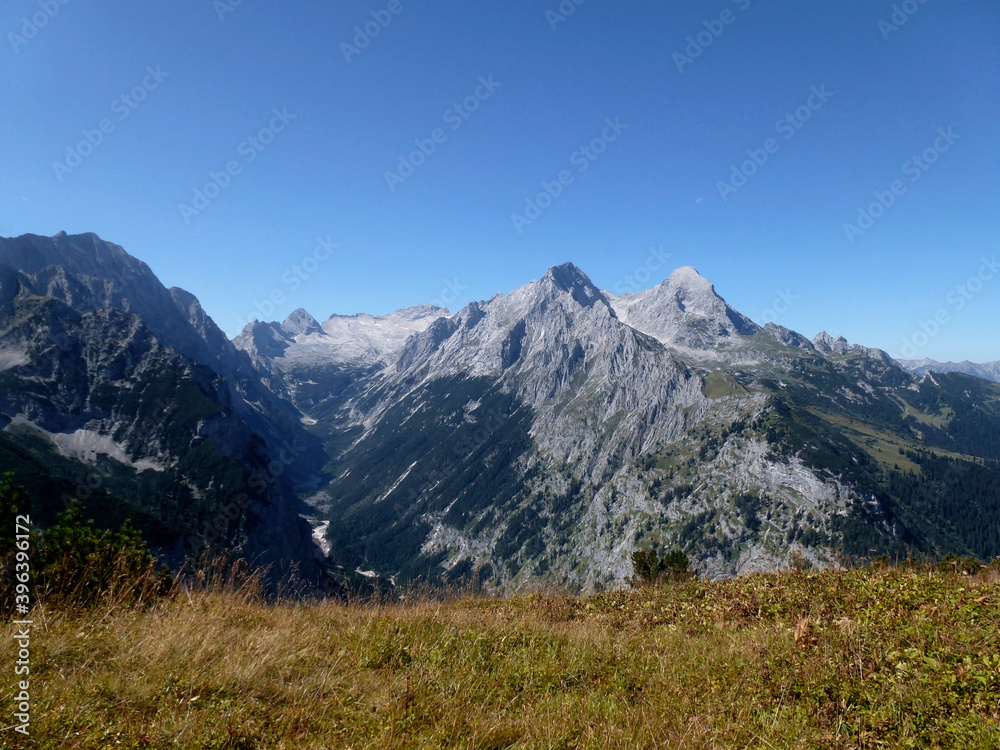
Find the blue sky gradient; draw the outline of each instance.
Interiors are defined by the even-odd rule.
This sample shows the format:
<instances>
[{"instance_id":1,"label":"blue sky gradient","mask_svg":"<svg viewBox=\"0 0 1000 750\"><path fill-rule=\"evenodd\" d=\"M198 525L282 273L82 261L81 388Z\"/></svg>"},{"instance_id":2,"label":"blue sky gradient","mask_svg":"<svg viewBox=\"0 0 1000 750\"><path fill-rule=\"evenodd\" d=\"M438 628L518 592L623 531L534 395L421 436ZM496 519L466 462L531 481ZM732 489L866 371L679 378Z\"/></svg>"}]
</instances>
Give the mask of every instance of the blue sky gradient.
<instances>
[{"instance_id":1,"label":"blue sky gradient","mask_svg":"<svg viewBox=\"0 0 1000 750\"><path fill-rule=\"evenodd\" d=\"M149 263L164 283L189 289L230 336L251 316L279 319L301 306L322 320L333 313L384 312L414 304L446 302L451 309L521 285L569 259L605 288L624 292L654 285L675 267L693 264L732 305L758 322L774 321L811 336L822 329L903 356L1000 361L1000 270L991 265L999 250L1000 5L992 0L879 2L802 3L747 0L682 3L542 2L292 2L185 0L158 3L9 0L0 9L0 164L0 235L95 232ZM354 30L371 22L379 31L366 43ZM526 214L528 198L545 207Z\"/></svg>"}]
</instances>

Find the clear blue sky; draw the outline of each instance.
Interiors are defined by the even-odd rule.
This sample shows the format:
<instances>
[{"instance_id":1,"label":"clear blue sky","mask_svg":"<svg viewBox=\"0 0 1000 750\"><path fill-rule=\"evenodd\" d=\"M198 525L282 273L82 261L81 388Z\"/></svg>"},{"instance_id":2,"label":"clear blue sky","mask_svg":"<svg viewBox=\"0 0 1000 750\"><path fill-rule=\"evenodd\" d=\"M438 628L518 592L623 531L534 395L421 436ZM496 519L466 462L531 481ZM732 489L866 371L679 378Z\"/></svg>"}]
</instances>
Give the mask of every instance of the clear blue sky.
<instances>
[{"instance_id":1,"label":"clear blue sky","mask_svg":"<svg viewBox=\"0 0 1000 750\"><path fill-rule=\"evenodd\" d=\"M1000 360L1000 273L961 296L958 287L980 271L981 257L1000 253L1000 55L1000 6L993 0L908 2L917 12L892 31L892 3L861 0L826 3L750 0L681 3L586 1L561 22L558 0L485 2L395 0L390 2L244 1L232 7L206 0L160 2L7 0L0 10L0 235L95 232L148 262L163 282L191 290L228 334L275 290L285 295L272 319L303 306L321 320L333 313L379 312L444 299L452 309L537 278L551 265L571 259L604 288L622 290L661 246L670 266L693 265L741 312L813 335L822 329L902 355L902 343L942 309L948 320L911 354L944 359ZM896 182L906 190L852 244L843 226ZM516 228L511 217L565 170L573 179L533 223ZM232 160L240 170L208 205L185 220L180 207ZM385 175L439 127L439 144L413 174L390 188ZM719 191L750 150L768 159L737 191ZM315 252L317 236L340 244L332 255L292 284L293 268ZM392 20L357 53L343 47L378 12ZM628 126L592 161L576 151L608 131L607 118ZM78 163L66 153L107 118L102 142ZM702 31L712 42L688 62L677 58ZM797 128L776 123L810 102L817 107ZM467 119L448 109L478 92L483 99ZM267 146L246 141L271 124L283 128ZM909 160L928 149L936 162L923 169ZM663 267L634 285L651 287L671 269ZM950 126L959 138L949 145L937 132ZM275 109L295 116L286 124L272 115ZM489 77L500 86L491 91L478 81ZM793 296L787 310L777 291Z\"/></svg>"}]
</instances>

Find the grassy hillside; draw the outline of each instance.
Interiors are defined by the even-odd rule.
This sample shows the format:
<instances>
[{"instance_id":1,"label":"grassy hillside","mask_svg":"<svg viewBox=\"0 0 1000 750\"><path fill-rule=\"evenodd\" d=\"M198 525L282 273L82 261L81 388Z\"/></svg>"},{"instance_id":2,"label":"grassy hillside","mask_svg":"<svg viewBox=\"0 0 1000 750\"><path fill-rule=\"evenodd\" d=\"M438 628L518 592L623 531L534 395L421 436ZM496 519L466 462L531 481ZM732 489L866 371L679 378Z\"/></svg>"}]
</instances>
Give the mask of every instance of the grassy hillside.
<instances>
[{"instance_id":1,"label":"grassy hillside","mask_svg":"<svg viewBox=\"0 0 1000 750\"><path fill-rule=\"evenodd\" d=\"M693 581L581 599L553 595L496 600L467 597L443 603L427 598L403 604L265 604L248 588L184 593L144 611L114 605L84 614L36 610L32 650L33 747L50 748L572 748L996 748L1000 741L1000 572L997 565L973 575L927 567L872 568L856 571L759 575L721 582ZM14 643L0 638L0 662L14 662ZM19 748L16 736L5 730L0 742ZM9 680L2 698L10 705Z\"/></svg>"}]
</instances>

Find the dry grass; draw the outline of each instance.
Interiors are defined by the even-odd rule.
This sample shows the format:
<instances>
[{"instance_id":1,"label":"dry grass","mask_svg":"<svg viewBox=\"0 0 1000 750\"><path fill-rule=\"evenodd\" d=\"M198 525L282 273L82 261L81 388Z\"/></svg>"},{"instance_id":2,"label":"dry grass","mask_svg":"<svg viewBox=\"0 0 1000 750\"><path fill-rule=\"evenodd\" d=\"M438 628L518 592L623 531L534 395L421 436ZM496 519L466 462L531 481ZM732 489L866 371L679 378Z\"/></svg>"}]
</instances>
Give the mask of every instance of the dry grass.
<instances>
[{"instance_id":1,"label":"dry grass","mask_svg":"<svg viewBox=\"0 0 1000 750\"><path fill-rule=\"evenodd\" d=\"M974 578L927 568L874 568L847 572L762 575L724 582L687 582L662 588L577 598L547 595L505 600L416 601L403 604L267 604L252 584L210 585L143 609L116 604L77 613L36 608L32 645L32 744L5 730L0 739L10 747L69 748L564 748L849 748L892 747L993 748L1000 746L1000 585L995 571ZM13 664L13 643L6 637L0 649L2 664Z\"/></svg>"}]
</instances>

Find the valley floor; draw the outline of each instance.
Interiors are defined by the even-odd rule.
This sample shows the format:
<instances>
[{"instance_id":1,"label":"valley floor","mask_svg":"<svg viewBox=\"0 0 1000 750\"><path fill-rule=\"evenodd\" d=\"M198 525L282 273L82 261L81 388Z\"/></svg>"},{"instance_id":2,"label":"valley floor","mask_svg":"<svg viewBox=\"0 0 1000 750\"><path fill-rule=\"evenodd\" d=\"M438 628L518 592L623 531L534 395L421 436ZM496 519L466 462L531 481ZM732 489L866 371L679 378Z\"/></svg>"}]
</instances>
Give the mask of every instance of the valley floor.
<instances>
[{"instance_id":1,"label":"valley floor","mask_svg":"<svg viewBox=\"0 0 1000 750\"><path fill-rule=\"evenodd\" d=\"M58 748L515 748L995 748L1000 746L1000 574L997 564L974 577L927 567L874 568L842 572L768 574L717 582L697 581L590 597L531 596L508 600L465 598L445 603L268 605L246 592L180 594L148 610L112 608L81 614L35 610L32 644L32 740L23 747ZM16 645L7 637L0 644L0 664L13 665ZM0 745L19 748L18 737L5 727Z\"/></svg>"}]
</instances>

